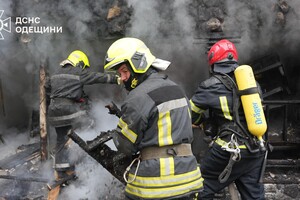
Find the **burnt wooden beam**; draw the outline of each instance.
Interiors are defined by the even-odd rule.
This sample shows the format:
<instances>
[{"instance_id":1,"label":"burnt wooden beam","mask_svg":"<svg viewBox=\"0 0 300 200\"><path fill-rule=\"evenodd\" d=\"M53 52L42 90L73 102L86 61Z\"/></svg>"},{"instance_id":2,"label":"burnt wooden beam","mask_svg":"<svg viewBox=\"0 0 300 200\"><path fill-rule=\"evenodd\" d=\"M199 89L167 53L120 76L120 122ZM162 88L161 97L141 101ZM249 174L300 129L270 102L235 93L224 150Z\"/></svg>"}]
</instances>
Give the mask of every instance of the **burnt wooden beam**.
<instances>
[{"instance_id":1,"label":"burnt wooden beam","mask_svg":"<svg viewBox=\"0 0 300 200\"><path fill-rule=\"evenodd\" d=\"M70 174L72 175L69 175L57 181L54 181L54 183L48 184L47 185L48 190L50 191L58 186L60 186L67 182L68 181L74 179L76 179L76 175L74 174Z\"/></svg>"},{"instance_id":2,"label":"burnt wooden beam","mask_svg":"<svg viewBox=\"0 0 300 200\"><path fill-rule=\"evenodd\" d=\"M45 66L42 64L40 67L40 83L39 87L40 91L40 130L41 152L41 161L43 161L47 160L48 156L47 145L47 129L46 110L46 93L45 89L46 79L46 75Z\"/></svg>"},{"instance_id":3,"label":"burnt wooden beam","mask_svg":"<svg viewBox=\"0 0 300 200\"><path fill-rule=\"evenodd\" d=\"M2 82L0 78L0 104L2 105L0 105L2 112L3 116L7 115L5 113L4 99L3 92Z\"/></svg>"},{"instance_id":4,"label":"burnt wooden beam","mask_svg":"<svg viewBox=\"0 0 300 200\"><path fill-rule=\"evenodd\" d=\"M40 149L40 145L39 143L35 143L26 146L26 149L20 152L8 157L1 160L0 161L0 169L9 169L13 168L30 160L36 157L36 156L40 156L36 153L38 153Z\"/></svg>"},{"instance_id":5,"label":"burnt wooden beam","mask_svg":"<svg viewBox=\"0 0 300 200\"><path fill-rule=\"evenodd\" d=\"M20 181L36 182L44 182L44 183L48 182L48 179L44 178L36 177L24 177L20 176L6 175L0 175L0 179L8 179Z\"/></svg>"},{"instance_id":6,"label":"burnt wooden beam","mask_svg":"<svg viewBox=\"0 0 300 200\"><path fill-rule=\"evenodd\" d=\"M132 158L127 156L122 153L113 150L105 144L104 145L104 141L101 145L95 146L93 144L93 148L90 148L88 144L74 131L70 130L68 134L69 137L76 143L87 153L99 163L110 173L122 183L125 184L125 182L123 178L123 173L125 172L126 168L130 163L132 159ZM105 140L100 140L103 141Z\"/></svg>"}]
</instances>

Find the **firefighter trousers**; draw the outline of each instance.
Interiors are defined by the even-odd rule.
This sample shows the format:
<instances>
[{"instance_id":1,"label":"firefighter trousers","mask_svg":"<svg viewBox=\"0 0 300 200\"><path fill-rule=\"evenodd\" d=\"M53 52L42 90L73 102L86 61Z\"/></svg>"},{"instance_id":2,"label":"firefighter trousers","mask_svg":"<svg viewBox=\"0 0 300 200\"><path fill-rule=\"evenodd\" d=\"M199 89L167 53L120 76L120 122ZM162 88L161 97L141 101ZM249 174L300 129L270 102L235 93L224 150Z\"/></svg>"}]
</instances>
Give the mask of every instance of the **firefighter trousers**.
<instances>
[{"instance_id":1,"label":"firefighter trousers","mask_svg":"<svg viewBox=\"0 0 300 200\"><path fill-rule=\"evenodd\" d=\"M222 149L218 144L214 143L205 156L201 162L201 169L202 175L204 179L204 190L200 194L202 200L210 199L212 200L214 198L214 194L220 191L229 185L230 183L235 182L237 188L243 200L264 200L264 188L263 184L258 182L259 180L264 158L265 152L250 153L247 149L241 149L241 161L234 163L231 174L226 182L222 183L219 182L218 178L227 165L230 157L230 153Z\"/></svg>"},{"instance_id":2,"label":"firefighter trousers","mask_svg":"<svg viewBox=\"0 0 300 200\"><path fill-rule=\"evenodd\" d=\"M65 126L61 127L57 127L55 128L57 136L56 143L55 162L55 170L59 172L64 172L70 170L74 170L74 166L70 163L69 158L69 146L67 143L69 140L69 138L67 134L68 132L72 127L73 126Z\"/></svg>"}]
</instances>

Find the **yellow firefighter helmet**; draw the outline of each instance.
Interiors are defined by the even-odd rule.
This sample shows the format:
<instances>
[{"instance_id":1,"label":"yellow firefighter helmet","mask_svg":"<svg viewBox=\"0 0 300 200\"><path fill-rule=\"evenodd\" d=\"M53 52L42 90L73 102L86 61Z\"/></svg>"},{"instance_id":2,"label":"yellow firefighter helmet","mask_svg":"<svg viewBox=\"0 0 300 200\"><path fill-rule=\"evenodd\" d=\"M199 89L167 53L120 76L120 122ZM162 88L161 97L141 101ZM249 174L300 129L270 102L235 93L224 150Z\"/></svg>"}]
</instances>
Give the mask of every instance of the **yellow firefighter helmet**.
<instances>
[{"instance_id":1,"label":"yellow firefighter helmet","mask_svg":"<svg viewBox=\"0 0 300 200\"><path fill-rule=\"evenodd\" d=\"M68 57L67 60L71 62L70 64L71 64L75 67L81 67L83 69L87 68L85 67L90 67L89 61L87 55L83 52L79 50L77 50L73 51Z\"/></svg>"},{"instance_id":2,"label":"yellow firefighter helmet","mask_svg":"<svg viewBox=\"0 0 300 200\"><path fill-rule=\"evenodd\" d=\"M125 62L128 62L132 69L134 73L136 73L141 74L146 72L149 68L156 58L152 54L147 46L141 40L134 38L123 38L114 42L109 48L106 55L104 69L105 71L116 70L117 66L121 66L118 64L121 64Z\"/></svg>"}]
</instances>

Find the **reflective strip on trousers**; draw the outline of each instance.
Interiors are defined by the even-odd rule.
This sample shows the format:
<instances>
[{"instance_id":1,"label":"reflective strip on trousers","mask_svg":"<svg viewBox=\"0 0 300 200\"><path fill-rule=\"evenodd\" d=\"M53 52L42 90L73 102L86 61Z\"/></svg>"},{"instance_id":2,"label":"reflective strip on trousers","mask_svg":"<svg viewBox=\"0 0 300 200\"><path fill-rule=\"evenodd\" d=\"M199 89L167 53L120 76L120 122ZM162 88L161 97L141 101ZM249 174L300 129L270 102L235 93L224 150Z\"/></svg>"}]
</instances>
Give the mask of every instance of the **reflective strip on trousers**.
<instances>
[{"instance_id":1,"label":"reflective strip on trousers","mask_svg":"<svg viewBox=\"0 0 300 200\"><path fill-rule=\"evenodd\" d=\"M71 167L70 163L61 163L59 164L55 164L55 168L58 169L70 168Z\"/></svg>"}]
</instances>

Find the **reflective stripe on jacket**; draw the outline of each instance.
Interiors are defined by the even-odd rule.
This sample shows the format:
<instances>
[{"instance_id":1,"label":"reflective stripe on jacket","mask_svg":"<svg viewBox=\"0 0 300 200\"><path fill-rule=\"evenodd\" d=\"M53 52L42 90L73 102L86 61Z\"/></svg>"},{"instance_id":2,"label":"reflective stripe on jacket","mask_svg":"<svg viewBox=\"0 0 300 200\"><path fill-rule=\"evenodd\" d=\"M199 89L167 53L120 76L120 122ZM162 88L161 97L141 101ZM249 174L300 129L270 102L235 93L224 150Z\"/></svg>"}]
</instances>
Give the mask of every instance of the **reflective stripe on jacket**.
<instances>
[{"instance_id":1,"label":"reflective stripe on jacket","mask_svg":"<svg viewBox=\"0 0 300 200\"><path fill-rule=\"evenodd\" d=\"M247 126L246 122L239 96L235 96L232 89L228 89L228 85L223 84L217 77L213 76L208 79L202 82L198 87L196 91L190 100L192 111L192 123L198 125L203 122L204 112L209 109L209 118L210 122L216 127L215 137L217 134L221 139L228 143L231 137L224 137L230 135L236 131L235 135L238 136L238 143L241 145L248 143L252 145L251 140L255 137L243 132L236 123L233 112L234 106L238 106L238 116L240 124L247 130ZM238 101L240 102L233 106L234 101L235 103ZM239 98L237 101L232 98ZM222 132L224 132L220 135L218 135ZM252 148L258 148L253 146ZM257 82L258 87L259 89L259 85ZM250 135L250 137L247 136Z\"/></svg>"},{"instance_id":2,"label":"reflective stripe on jacket","mask_svg":"<svg viewBox=\"0 0 300 200\"><path fill-rule=\"evenodd\" d=\"M216 122L220 119L220 123L228 122L233 120L233 113L232 109L233 99L232 91L228 90L216 77L213 76L201 83L200 83L196 91L190 100L192 112L192 123L197 124L201 123L203 119L203 114L208 108L213 114Z\"/></svg>"}]
</instances>

